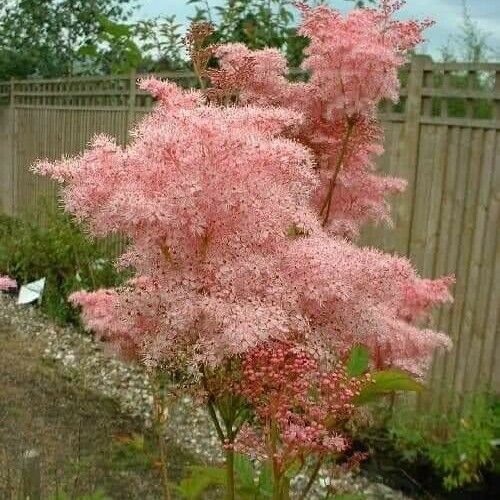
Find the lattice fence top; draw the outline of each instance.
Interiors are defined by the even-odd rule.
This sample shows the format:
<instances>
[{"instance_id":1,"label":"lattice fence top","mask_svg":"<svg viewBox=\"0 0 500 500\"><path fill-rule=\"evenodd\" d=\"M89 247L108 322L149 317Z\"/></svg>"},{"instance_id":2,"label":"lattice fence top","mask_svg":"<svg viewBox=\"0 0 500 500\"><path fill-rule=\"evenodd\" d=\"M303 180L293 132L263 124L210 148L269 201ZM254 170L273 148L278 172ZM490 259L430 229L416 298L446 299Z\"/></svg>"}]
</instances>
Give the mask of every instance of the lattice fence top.
<instances>
[{"instance_id":1,"label":"lattice fence top","mask_svg":"<svg viewBox=\"0 0 500 500\"><path fill-rule=\"evenodd\" d=\"M108 108L127 109L131 106L140 107L152 107L152 97L138 90L136 86L137 80L151 75L141 75L131 74L127 75L49 79L13 80L7 83L0 83L0 98L6 99L17 107L61 107ZM167 78L175 81L186 88L196 85L196 79L194 74L190 72L177 72L156 75L162 78Z\"/></svg>"},{"instance_id":2,"label":"lattice fence top","mask_svg":"<svg viewBox=\"0 0 500 500\"><path fill-rule=\"evenodd\" d=\"M460 125L463 119L470 121L480 120L479 126L485 127L484 121L496 122L500 121L500 64L494 63L433 63L429 61L423 64L422 99L423 103L422 114L426 123L442 123L444 119L447 124L452 124L456 119L456 124Z\"/></svg>"},{"instance_id":3,"label":"lattice fence top","mask_svg":"<svg viewBox=\"0 0 500 500\"><path fill-rule=\"evenodd\" d=\"M10 100L11 89L12 85L8 82L0 82L0 104L8 104Z\"/></svg>"},{"instance_id":4,"label":"lattice fence top","mask_svg":"<svg viewBox=\"0 0 500 500\"><path fill-rule=\"evenodd\" d=\"M402 121L407 112L408 99L417 97L421 104L419 110L422 121L426 123L486 126L496 128L500 119L500 63L437 63L426 57L420 56L414 59L411 65L405 66L401 72L401 97L398 103L382 103L380 111L387 119L393 121ZM46 79L14 80L7 82L0 82L0 102L18 107L60 107L122 109L149 109L153 104L153 99L147 94L138 90L136 84L138 79L151 75L128 75ZM197 87L197 78L191 71L155 74L161 78L171 79L184 87ZM293 70L290 74L291 79L303 79L305 74L299 70Z\"/></svg>"}]
</instances>

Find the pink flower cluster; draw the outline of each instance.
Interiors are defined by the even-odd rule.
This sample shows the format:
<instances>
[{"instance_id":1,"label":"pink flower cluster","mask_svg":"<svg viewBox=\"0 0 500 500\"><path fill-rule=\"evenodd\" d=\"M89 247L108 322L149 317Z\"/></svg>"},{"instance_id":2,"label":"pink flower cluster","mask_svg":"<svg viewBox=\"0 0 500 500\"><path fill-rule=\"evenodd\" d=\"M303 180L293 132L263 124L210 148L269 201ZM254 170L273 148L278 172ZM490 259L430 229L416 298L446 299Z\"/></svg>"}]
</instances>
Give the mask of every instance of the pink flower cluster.
<instances>
[{"instance_id":1,"label":"pink flower cluster","mask_svg":"<svg viewBox=\"0 0 500 500\"><path fill-rule=\"evenodd\" d=\"M135 278L118 290L76 294L72 300L82 307L84 322L123 355L157 366L197 370L200 364L218 366L227 358L243 355L271 341L301 342L331 355L360 343L369 347L376 367L396 365L421 374L435 348L449 344L445 335L417 326L433 306L450 300L447 278L434 281L419 278L407 260L358 246L342 237L355 234L363 221L387 219L386 193L402 188L401 180L382 178L373 171L373 156L381 151L381 135L375 119L376 105L383 98L397 96L397 69L404 53L420 40L421 24L389 19L396 4L386 1L380 10L355 11L346 17L324 6L305 11L301 32L312 40L304 66L312 73L308 83L290 83L285 79L286 65L281 55L272 50L251 52L239 44L220 47L221 71L231 71L232 76L214 75L217 82L230 82L231 100L238 91L239 103L224 106L211 103L202 92L183 90L172 83L149 79L140 84L158 98L158 106L134 129L132 142L124 149L107 136L98 136L84 154L57 162L40 161L34 169L63 183L64 205L96 235L123 234L131 243L119 262L134 269ZM240 82L235 78L239 65L245 67Z\"/></svg>"},{"instance_id":2,"label":"pink flower cluster","mask_svg":"<svg viewBox=\"0 0 500 500\"><path fill-rule=\"evenodd\" d=\"M116 354L122 358L128 360L137 360L140 354L139 338L137 330L132 330L124 321L129 315L123 315L122 302L126 301L125 295L113 289L102 289L89 293L84 291L76 292L69 296L69 300L72 304L80 306L82 311L81 318L87 329L95 333L98 339L104 342L111 353Z\"/></svg>"},{"instance_id":3,"label":"pink flower cluster","mask_svg":"<svg viewBox=\"0 0 500 500\"><path fill-rule=\"evenodd\" d=\"M0 276L0 291L7 291L18 288L17 287L17 282L13 279L8 276Z\"/></svg>"},{"instance_id":4,"label":"pink flower cluster","mask_svg":"<svg viewBox=\"0 0 500 500\"><path fill-rule=\"evenodd\" d=\"M314 334L312 338L326 348L337 352L347 350L353 345L362 344L370 349L374 366L379 369L391 366L396 366L420 375L425 371L427 363L436 347L449 347L449 340L446 335L417 327L418 321L426 319L432 306L452 300L448 289L453 280L447 277L434 280L420 279L407 259L386 254L375 249L361 248L338 238L323 235L318 237L300 238L291 245L283 259L284 269L290 284L290 295L295 296L297 310L308 319L308 323Z\"/></svg>"},{"instance_id":5,"label":"pink flower cluster","mask_svg":"<svg viewBox=\"0 0 500 500\"><path fill-rule=\"evenodd\" d=\"M261 436L248 429L238 438L237 447L258 454L263 454L278 462L281 467L287 467L297 458L303 459L310 454L341 453L347 450L348 438L340 433L343 424L347 421L354 411L354 400L359 393L361 386L369 381L369 375L354 379L348 376L342 363L329 370L322 369L318 359L303 349L284 342L273 342L267 344L263 344L250 352L245 358L242 369L241 393L248 400L258 417L261 429Z\"/></svg>"},{"instance_id":6,"label":"pink flower cluster","mask_svg":"<svg viewBox=\"0 0 500 500\"><path fill-rule=\"evenodd\" d=\"M313 201L330 233L350 237L357 236L361 223L383 221L390 223L390 208L385 199L388 194L400 192L406 185L404 180L377 175L374 170L374 157L382 153L382 131L376 120L377 105L384 99L397 100L399 85L397 70L405 60L405 54L422 40L422 30L429 25L428 21L422 22L393 20L392 16L404 2L384 0L379 9L355 9L344 17L339 12L324 5L313 9L303 6L303 19L299 32L310 40L303 67L311 75L307 83L290 83L286 77L288 70L285 58L277 50L267 49L253 52L241 44L222 45L217 51L221 64L221 73L243 75L238 81L218 77L213 80L215 84L231 82L231 92L237 92L242 102L283 107L302 112L304 120L287 133L315 152L320 183ZM253 61L253 71L248 71L249 61Z\"/></svg>"},{"instance_id":7,"label":"pink flower cluster","mask_svg":"<svg viewBox=\"0 0 500 500\"><path fill-rule=\"evenodd\" d=\"M261 340L305 328L305 319L291 313L292 306L286 299L286 282L277 275L279 262L289 245L288 228L294 224L303 231L320 230L320 224L307 203L316 182L310 153L297 143L279 136L283 129L299 120L300 116L293 111L252 107L223 108L197 103L194 92L185 92L172 84L147 80L142 86L153 89L160 98L159 106L136 129L134 142L124 151L103 135L95 139L92 148L77 158L54 163L42 162L35 168L65 182L64 197L66 208L89 225L95 235L119 232L127 236L132 243L121 259L121 264L134 267L138 276L117 293L102 290L93 297L79 293L73 300L82 306L87 325L114 343L127 331L127 346L132 335L139 357L155 364L183 359L179 352L189 356L195 367L198 362L216 363L228 355L244 352Z\"/></svg>"}]
</instances>

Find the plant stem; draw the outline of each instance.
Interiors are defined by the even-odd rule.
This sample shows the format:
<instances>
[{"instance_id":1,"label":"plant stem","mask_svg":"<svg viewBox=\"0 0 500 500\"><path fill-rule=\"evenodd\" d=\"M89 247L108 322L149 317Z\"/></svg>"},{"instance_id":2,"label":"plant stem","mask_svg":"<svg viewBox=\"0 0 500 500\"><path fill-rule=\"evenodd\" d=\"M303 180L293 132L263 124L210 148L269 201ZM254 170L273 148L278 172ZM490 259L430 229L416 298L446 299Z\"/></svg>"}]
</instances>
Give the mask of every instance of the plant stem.
<instances>
[{"instance_id":1,"label":"plant stem","mask_svg":"<svg viewBox=\"0 0 500 500\"><path fill-rule=\"evenodd\" d=\"M226 478L227 482L226 493L226 500L235 500L235 491L234 468L234 451L231 446L231 448L225 448L225 458Z\"/></svg>"},{"instance_id":2,"label":"plant stem","mask_svg":"<svg viewBox=\"0 0 500 500\"><path fill-rule=\"evenodd\" d=\"M305 500L317 477L324 459L324 457L320 457L317 462L314 468L307 484L300 496L299 495L298 500Z\"/></svg>"},{"instance_id":3,"label":"plant stem","mask_svg":"<svg viewBox=\"0 0 500 500\"><path fill-rule=\"evenodd\" d=\"M167 453L165 440L163 434L161 427L158 436L158 443L160 454L161 472L162 482L163 496L164 500L171 500L168 475L167 464Z\"/></svg>"},{"instance_id":4,"label":"plant stem","mask_svg":"<svg viewBox=\"0 0 500 500\"><path fill-rule=\"evenodd\" d=\"M234 434L232 430L232 422L225 422L226 432L225 435L217 414L215 405L216 401L215 398L211 392L203 365L200 365L200 371L202 375L202 383L207 395L207 406L209 414L213 423L222 446L225 446L225 455L226 481L226 500L235 500L234 463L234 451L232 448L234 440Z\"/></svg>"},{"instance_id":5,"label":"plant stem","mask_svg":"<svg viewBox=\"0 0 500 500\"><path fill-rule=\"evenodd\" d=\"M214 403L214 399L213 395L210 391L208 383L206 376L204 367L200 365L200 371L202 375L202 383L205 390L207 394L207 408L212 421L216 429L217 434L222 445L224 445L226 438L220 424L219 419L216 413Z\"/></svg>"},{"instance_id":6,"label":"plant stem","mask_svg":"<svg viewBox=\"0 0 500 500\"><path fill-rule=\"evenodd\" d=\"M277 443L278 433L276 423L274 420L271 420L269 429L270 439L271 458L272 462L273 476L273 500L281 500L282 496L281 491L282 474L280 465L277 460Z\"/></svg>"},{"instance_id":7,"label":"plant stem","mask_svg":"<svg viewBox=\"0 0 500 500\"><path fill-rule=\"evenodd\" d=\"M201 89L204 90L206 89L206 84L202 76L202 74L200 69L198 66L197 62L194 60L192 61L193 65L194 72L196 75Z\"/></svg>"},{"instance_id":8,"label":"plant stem","mask_svg":"<svg viewBox=\"0 0 500 500\"><path fill-rule=\"evenodd\" d=\"M353 118L348 118L347 130L343 139L340 155L339 155L332 178L330 181L328 192L320 211L321 216L326 209L326 212L323 217L322 225L324 226L328 222L333 194L336 184L338 175L344 162L345 157L347 152L347 148L354 126L355 122Z\"/></svg>"},{"instance_id":9,"label":"plant stem","mask_svg":"<svg viewBox=\"0 0 500 500\"><path fill-rule=\"evenodd\" d=\"M227 444L228 438L225 436L216 413L213 402L209 400L207 403L208 412L215 427L222 446L230 445L231 448L225 448L225 461L227 485L226 494L226 500L234 500L235 496L234 469L234 453L232 446L232 440Z\"/></svg>"},{"instance_id":10,"label":"plant stem","mask_svg":"<svg viewBox=\"0 0 500 500\"><path fill-rule=\"evenodd\" d=\"M150 375L150 379L153 392L153 410L152 414L153 422L153 427L157 443L160 456L160 470L163 500L171 500L167 464L167 451L164 434L165 413L166 409L165 399L159 374Z\"/></svg>"},{"instance_id":11,"label":"plant stem","mask_svg":"<svg viewBox=\"0 0 500 500\"><path fill-rule=\"evenodd\" d=\"M207 404L208 411L212 421L213 422L220 441L221 441L221 444L225 444L226 438L224 434L218 418L213 403L210 401L208 401Z\"/></svg>"}]
</instances>

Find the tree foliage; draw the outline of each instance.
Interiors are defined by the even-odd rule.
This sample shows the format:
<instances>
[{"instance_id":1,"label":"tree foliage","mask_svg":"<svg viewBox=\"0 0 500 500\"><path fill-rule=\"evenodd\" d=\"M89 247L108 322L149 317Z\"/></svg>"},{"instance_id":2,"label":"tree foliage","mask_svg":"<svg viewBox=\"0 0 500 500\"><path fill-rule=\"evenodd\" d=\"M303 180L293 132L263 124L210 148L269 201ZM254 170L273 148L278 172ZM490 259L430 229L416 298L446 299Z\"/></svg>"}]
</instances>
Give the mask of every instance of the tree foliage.
<instances>
[{"instance_id":1,"label":"tree foliage","mask_svg":"<svg viewBox=\"0 0 500 500\"><path fill-rule=\"evenodd\" d=\"M462 21L457 32L449 38L447 42L441 49L441 57L445 62L456 61L474 62L475 63L488 61L494 52L492 48L489 44L488 34L482 30L474 20L470 12L467 2L463 1Z\"/></svg>"},{"instance_id":2,"label":"tree foliage","mask_svg":"<svg viewBox=\"0 0 500 500\"><path fill-rule=\"evenodd\" d=\"M190 19L194 22L204 21L212 24L215 29L212 41L216 43L240 42L254 50L270 47L277 48L285 54L291 67L299 66L304 56L303 52L308 39L297 34L297 18L293 0L226 0L220 5L215 5L208 0L187 0L187 5L193 6L194 12ZM143 62L143 69L159 71L185 68L187 63L183 55L182 26L174 16L166 16L142 22L144 49L159 54L159 58L146 57ZM375 0L347 0L357 7L364 7L375 3ZM328 4L328 0L313 0L308 3L313 5Z\"/></svg>"},{"instance_id":3,"label":"tree foliage","mask_svg":"<svg viewBox=\"0 0 500 500\"><path fill-rule=\"evenodd\" d=\"M45 77L73 75L83 73L96 73L122 70L134 65L140 53L134 42L134 29L125 23L133 12L135 0L46 0L15 0L0 7L0 78L40 76Z\"/></svg>"},{"instance_id":4,"label":"tree foliage","mask_svg":"<svg viewBox=\"0 0 500 500\"><path fill-rule=\"evenodd\" d=\"M138 0L31 0L12 0L0 6L0 81L12 78L68 76L82 74L124 73L136 68L140 72L163 71L183 69L187 67L183 41L184 36L182 23L172 14L131 23L130 19ZM284 52L291 66L296 67L302 60L307 40L297 34L296 23L292 0L226 0L220 7L207 0L185 0L194 9L192 20L210 21L216 29L212 40L217 43L242 42L252 49L275 47ZM357 7L373 4L374 0L361 1L347 0ZM328 3L323 0L314 0L311 4Z\"/></svg>"},{"instance_id":5,"label":"tree foliage","mask_svg":"<svg viewBox=\"0 0 500 500\"><path fill-rule=\"evenodd\" d=\"M252 49L261 49L265 47L275 47L284 51L291 65L296 66L301 62L303 49L307 43L305 39L297 34L295 19L292 9L294 1L290 0L226 0L224 4L220 6L210 7L208 2L204 0L188 0L188 4L193 4L195 9L194 21L208 21L214 24L216 28L214 41L221 43L240 42Z\"/></svg>"}]
</instances>

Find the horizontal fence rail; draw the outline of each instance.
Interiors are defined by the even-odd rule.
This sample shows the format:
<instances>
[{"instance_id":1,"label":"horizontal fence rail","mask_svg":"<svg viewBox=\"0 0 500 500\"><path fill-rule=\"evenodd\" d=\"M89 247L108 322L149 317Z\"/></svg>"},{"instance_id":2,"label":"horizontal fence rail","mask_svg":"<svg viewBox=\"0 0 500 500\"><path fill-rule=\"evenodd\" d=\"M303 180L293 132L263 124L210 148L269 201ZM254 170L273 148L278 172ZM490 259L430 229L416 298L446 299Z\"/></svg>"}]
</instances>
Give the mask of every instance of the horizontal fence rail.
<instances>
[{"instance_id":1,"label":"horizontal fence rail","mask_svg":"<svg viewBox=\"0 0 500 500\"><path fill-rule=\"evenodd\" d=\"M419 403L448 407L454 395L463 396L474 391L489 390L500 392L500 351L498 311L500 274L498 254L498 214L500 171L500 64L436 63L426 56L417 56L401 73L401 100L397 103L382 103L379 114L385 130L385 153L378 162L381 171L408 179L408 190L394 201L394 228L374 227L365 230L361 241L389 252L409 256L425 277L455 274L454 304L442 309L432 317L433 327L450 333L454 343L453 351L436 355L430 378L431 391ZM56 198L56 188L52 182L32 175L27 168L36 158L45 157L53 159L80 152L95 133L109 133L124 145L128 140L128 132L135 122L149 112L153 104L152 97L137 89L136 80L146 75L131 75L0 82L0 208L7 213L21 216L32 212L42 197ZM197 86L195 75L189 72L159 74L186 87ZM301 79L307 76L296 70L290 78Z\"/></svg>"}]
</instances>

